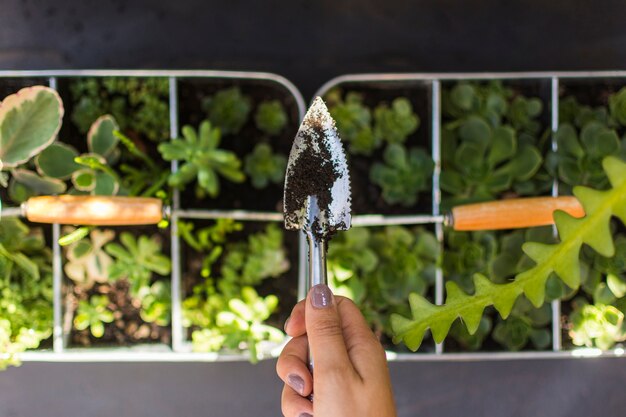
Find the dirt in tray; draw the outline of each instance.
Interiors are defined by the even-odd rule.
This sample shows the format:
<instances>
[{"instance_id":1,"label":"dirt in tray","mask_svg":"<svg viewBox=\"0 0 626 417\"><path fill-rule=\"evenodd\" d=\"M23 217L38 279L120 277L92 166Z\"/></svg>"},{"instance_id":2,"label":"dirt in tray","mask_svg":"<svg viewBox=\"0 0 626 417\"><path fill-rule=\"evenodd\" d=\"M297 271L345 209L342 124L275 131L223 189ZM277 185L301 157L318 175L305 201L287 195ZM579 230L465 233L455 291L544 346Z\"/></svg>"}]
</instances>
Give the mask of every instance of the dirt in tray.
<instances>
[{"instance_id":1,"label":"dirt in tray","mask_svg":"<svg viewBox=\"0 0 626 417\"><path fill-rule=\"evenodd\" d=\"M141 307L141 302L133 299L128 295L129 285L128 280L122 279L114 283L97 285L87 292L79 287L73 287L71 292L66 299L66 314L77 311L79 301L87 301L91 295L98 294L107 296L109 303L108 307L114 312L114 322L105 325L104 335L100 338L95 338L88 329L81 331L73 327L70 336L70 345L87 347L92 345L101 346L113 345L118 346L126 346L138 343L158 343L169 344L171 339L171 332L169 327L162 327L152 323L147 323L141 319L139 312ZM65 318L68 322L71 317Z\"/></svg>"},{"instance_id":2,"label":"dirt in tray","mask_svg":"<svg viewBox=\"0 0 626 417\"><path fill-rule=\"evenodd\" d=\"M220 148L235 152L243 164L246 156L251 153L258 143L269 143L274 152L288 157L295 136L299 126L299 110L294 97L283 87L273 81L221 79L179 79L178 87L180 126L189 125L197 128L201 122L208 118L208 114L203 108L203 101L223 89L238 87L243 95L248 96L251 100L251 110L247 121L239 133L222 135ZM277 184L271 183L263 189L254 188L248 178L242 183L235 183L219 177L220 191L217 199L206 196L198 197L196 193L196 181L192 182L181 191L181 204L183 208L261 211L275 211L282 212L283 182ZM255 126L254 116L258 105L265 100L279 100L287 111L288 123L278 136L268 137Z\"/></svg>"}]
</instances>

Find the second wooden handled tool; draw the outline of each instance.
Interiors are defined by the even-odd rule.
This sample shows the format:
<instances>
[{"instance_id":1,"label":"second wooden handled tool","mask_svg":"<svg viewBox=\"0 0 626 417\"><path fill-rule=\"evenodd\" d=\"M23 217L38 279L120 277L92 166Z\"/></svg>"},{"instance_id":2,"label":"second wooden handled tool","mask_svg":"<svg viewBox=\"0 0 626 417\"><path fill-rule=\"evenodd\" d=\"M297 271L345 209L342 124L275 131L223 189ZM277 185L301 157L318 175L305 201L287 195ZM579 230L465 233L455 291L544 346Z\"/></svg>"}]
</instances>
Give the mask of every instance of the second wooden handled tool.
<instances>
[{"instance_id":1,"label":"second wooden handled tool","mask_svg":"<svg viewBox=\"0 0 626 417\"><path fill-rule=\"evenodd\" d=\"M136 197L84 196L61 195L36 197L31 198L19 208L4 208L0 214L5 217L10 216L25 216L30 222L82 225L102 225L106 226L154 224L169 216L169 207L163 205L161 199ZM455 206L444 218L446 225L460 231L509 229L539 226L553 224L553 211L562 210L575 217L582 217L585 213L578 200L573 197L531 197Z\"/></svg>"}]
</instances>

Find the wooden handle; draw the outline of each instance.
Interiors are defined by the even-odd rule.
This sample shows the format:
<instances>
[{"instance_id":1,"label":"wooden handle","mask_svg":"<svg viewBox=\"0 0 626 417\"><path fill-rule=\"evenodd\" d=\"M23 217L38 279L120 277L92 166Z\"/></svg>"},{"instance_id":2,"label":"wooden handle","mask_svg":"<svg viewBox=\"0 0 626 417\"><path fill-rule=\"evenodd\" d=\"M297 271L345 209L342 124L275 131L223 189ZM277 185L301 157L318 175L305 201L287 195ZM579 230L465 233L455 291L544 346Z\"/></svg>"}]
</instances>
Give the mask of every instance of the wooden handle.
<instances>
[{"instance_id":1,"label":"wooden handle","mask_svg":"<svg viewBox=\"0 0 626 417\"><path fill-rule=\"evenodd\" d=\"M554 223L553 214L554 210L562 210L577 218L585 216L583 208L575 197L539 197L535 198L523 198L464 205L452 208L452 225L455 230L464 231L510 229L549 225Z\"/></svg>"},{"instance_id":2,"label":"wooden handle","mask_svg":"<svg viewBox=\"0 0 626 417\"><path fill-rule=\"evenodd\" d=\"M62 195L58 196L46 196L30 198L26 203L25 212L27 219L32 222L83 225L102 225L106 226L156 224L163 218L162 200L155 198L105 196L83 196Z\"/></svg>"}]
</instances>

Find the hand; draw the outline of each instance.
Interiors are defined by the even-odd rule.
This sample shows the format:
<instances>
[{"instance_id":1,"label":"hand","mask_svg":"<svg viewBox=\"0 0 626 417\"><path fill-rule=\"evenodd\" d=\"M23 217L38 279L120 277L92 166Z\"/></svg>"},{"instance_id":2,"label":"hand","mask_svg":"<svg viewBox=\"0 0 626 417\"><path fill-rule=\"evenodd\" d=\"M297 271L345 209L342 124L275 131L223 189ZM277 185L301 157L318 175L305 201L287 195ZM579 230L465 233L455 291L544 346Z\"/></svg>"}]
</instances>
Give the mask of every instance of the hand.
<instances>
[{"instance_id":1,"label":"hand","mask_svg":"<svg viewBox=\"0 0 626 417\"><path fill-rule=\"evenodd\" d=\"M285 417L369 417L395 417L396 413L385 353L381 345L368 326L360 311L351 300L343 297L335 297L326 285L318 285L312 288L306 300L302 301L295 306L284 330L293 338L286 345L277 362L277 373L285 383L282 395L282 410ZM308 347L314 360L314 379L308 369ZM314 402L306 398L314 392Z\"/></svg>"}]
</instances>

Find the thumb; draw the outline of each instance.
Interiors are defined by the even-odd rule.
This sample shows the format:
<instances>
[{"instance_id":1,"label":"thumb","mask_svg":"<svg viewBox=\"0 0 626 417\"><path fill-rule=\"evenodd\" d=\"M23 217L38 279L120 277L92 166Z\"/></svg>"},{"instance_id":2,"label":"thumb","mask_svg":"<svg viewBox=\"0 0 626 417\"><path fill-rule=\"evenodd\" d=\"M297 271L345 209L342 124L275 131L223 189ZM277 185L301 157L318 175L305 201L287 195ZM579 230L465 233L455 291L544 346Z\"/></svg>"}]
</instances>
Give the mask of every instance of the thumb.
<instances>
[{"instance_id":1,"label":"thumb","mask_svg":"<svg viewBox=\"0 0 626 417\"><path fill-rule=\"evenodd\" d=\"M354 369L349 358L344 338L342 324L335 299L328 285L319 284L310 289L307 299L305 317L308 340L315 372L324 375L330 371Z\"/></svg>"}]
</instances>

